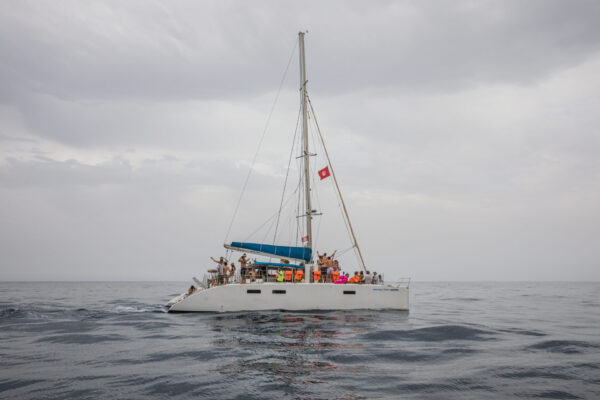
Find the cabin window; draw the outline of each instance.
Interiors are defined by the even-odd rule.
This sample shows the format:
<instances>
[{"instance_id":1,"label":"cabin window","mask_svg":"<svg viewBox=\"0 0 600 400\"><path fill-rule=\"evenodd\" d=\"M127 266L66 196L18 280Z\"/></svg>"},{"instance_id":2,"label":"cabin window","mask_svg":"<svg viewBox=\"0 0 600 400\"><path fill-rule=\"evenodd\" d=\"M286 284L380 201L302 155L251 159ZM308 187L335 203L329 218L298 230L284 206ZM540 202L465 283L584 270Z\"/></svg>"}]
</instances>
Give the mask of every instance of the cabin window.
<instances>
[{"instance_id":1,"label":"cabin window","mask_svg":"<svg viewBox=\"0 0 600 400\"><path fill-rule=\"evenodd\" d=\"M252 294L260 294L261 292L261 290L259 289L249 289L248 288L247 293Z\"/></svg>"},{"instance_id":2,"label":"cabin window","mask_svg":"<svg viewBox=\"0 0 600 400\"><path fill-rule=\"evenodd\" d=\"M353 295L357 292L354 290L345 290L344 289L343 294L351 294Z\"/></svg>"},{"instance_id":3,"label":"cabin window","mask_svg":"<svg viewBox=\"0 0 600 400\"><path fill-rule=\"evenodd\" d=\"M272 290L272 293L275 294L286 294L286 290Z\"/></svg>"}]
</instances>

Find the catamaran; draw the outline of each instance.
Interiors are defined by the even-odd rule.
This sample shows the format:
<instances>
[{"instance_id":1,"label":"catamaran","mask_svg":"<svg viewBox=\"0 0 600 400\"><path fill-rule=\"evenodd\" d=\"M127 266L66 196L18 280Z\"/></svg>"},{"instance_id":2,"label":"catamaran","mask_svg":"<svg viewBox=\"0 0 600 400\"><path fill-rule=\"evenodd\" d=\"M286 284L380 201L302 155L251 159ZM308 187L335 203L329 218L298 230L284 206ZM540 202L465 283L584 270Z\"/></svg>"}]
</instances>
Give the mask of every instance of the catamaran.
<instances>
[{"instance_id":1,"label":"catamaran","mask_svg":"<svg viewBox=\"0 0 600 400\"><path fill-rule=\"evenodd\" d=\"M300 83L302 126L302 148L301 155L303 174L303 211L296 219L305 221L300 246L247 242L231 242L223 244L227 251L253 254L276 259L281 262L257 261L244 266L235 275L223 277L222 271L210 270L203 280L193 278L197 286L167 302L168 312L223 312L281 310L299 311L304 310L335 310L376 309L409 310L409 279L403 279L398 282L384 284L374 279L363 284L335 283L340 271L326 278L313 252L313 219L320 214L312 207L310 157L315 155L309 151L308 119L310 111L316 126L328 166L318 171L321 178L332 176L352 243L351 247L357 254L361 269L367 273L363 256L359 246L322 136L307 91L304 38L305 32L299 32Z\"/></svg>"}]
</instances>

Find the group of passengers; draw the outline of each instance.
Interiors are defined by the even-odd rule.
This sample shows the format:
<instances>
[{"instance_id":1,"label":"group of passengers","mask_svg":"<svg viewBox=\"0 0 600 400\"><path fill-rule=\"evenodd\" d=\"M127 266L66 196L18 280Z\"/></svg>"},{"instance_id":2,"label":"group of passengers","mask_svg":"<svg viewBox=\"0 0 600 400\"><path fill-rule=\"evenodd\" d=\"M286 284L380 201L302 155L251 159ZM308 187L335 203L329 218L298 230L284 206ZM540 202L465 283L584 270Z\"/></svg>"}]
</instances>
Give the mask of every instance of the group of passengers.
<instances>
[{"instance_id":1,"label":"group of passengers","mask_svg":"<svg viewBox=\"0 0 600 400\"><path fill-rule=\"evenodd\" d=\"M223 256L218 260L212 257L209 257L217 264L216 273L216 279L219 284L224 284L228 283L232 280L235 275L236 268L233 262L229 263Z\"/></svg>"},{"instance_id":2,"label":"group of passengers","mask_svg":"<svg viewBox=\"0 0 600 400\"><path fill-rule=\"evenodd\" d=\"M352 277L347 273L342 273L338 260L334 259L337 249L329 256L325 253L321 255L317 250L317 262L318 269L314 273L314 278L315 282L343 284L349 283L354 284L383 284L383 278L375 272L366 271L366 275L363 271L355 271Z\"/></svg>"},{"instance_id":3,"label":"group of passengers","mask_svg":"<svg viewBox=\"0 0 600 400\"><path fill-rule=\"evenodd\" d=\"M355 271L352 277L347 273L339 278L335 283L338 284L348 283L353 284L383 284L383 279L381 275L374 271L372 274L368 269L365 274L362 270L361 272Z\"/></svg>"},{"instance_id":4,"label":"group of passengers","mask_svg":"<svg viewBox=\"0 0 600 400\"><path fill-rule=\"evenodd\" d=\"M355 271L353 277L346 273L342 272L338 260L334 259L337 249L328 257L327 253L321 254L317 253L317 267L313 272L311 281L323 283L348 284L383 284L383 277L375 272L365 271ZM236 267L233 262L229 262L223 256L218 260L212 257L210 257L217 265L213 285L217 284L222 285L233 282L235 278ZM241 280L242 283L250 282L254 282L258 279L267 277L266 266L264 271L251 263L245 252L239 259ZM304 270L300 268L294 270L290 268L283 268L279 267L274 277L276 282L301 282L304 277ZM290 261L282 259L281 264L288 264Z\"/></svg>"}]
</instances>

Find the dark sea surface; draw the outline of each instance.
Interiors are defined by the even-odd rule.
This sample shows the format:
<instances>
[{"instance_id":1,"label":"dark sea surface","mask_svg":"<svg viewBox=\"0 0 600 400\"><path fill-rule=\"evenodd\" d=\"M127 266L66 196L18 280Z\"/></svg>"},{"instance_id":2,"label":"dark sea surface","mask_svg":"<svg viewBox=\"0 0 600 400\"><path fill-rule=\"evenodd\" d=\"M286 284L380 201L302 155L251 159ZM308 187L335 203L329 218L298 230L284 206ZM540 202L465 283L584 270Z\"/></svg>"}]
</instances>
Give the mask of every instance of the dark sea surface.
<instances>
[{"instance_id":1,"label":"dark sea surface","mask_svg":"<svg viewBox=\"0 0 600 400\"><path fill-rule=\"evenodd\" d=\"M411 313L371 311L338 312L263 312L215 314L167 314L162 304L186 289L190 283L100 282L72 283L1 283L0 288L0 399L75 399L98 398L149 399L179 398L244 399L347 399L380 398L454 399L511 398L558 399L600 399L600 283L413 283L411 287Z\"/></svg>"}]
</instances>

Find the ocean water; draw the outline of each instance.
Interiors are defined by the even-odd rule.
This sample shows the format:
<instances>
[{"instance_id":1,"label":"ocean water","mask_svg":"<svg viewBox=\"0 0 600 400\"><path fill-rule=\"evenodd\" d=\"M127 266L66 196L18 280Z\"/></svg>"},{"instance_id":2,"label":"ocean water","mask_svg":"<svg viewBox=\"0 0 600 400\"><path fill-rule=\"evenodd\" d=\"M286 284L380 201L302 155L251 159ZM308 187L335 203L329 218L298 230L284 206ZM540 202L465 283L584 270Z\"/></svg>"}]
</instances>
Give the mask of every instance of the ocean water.
<instances>
[{"instance_id":1,"label":"ocean water","mask_svg":"<svg viewBox=\"0 0 600 400\"><path fill-rule=\"evenodd\" d=\"M372 311L334 312L279 312L208 314L168 314L161 305L190 286L187 282L152 283L138 282L38 283L4 283L0 283L0 399L84 399L88 398L149 399L182 398L239 399L380 399L394 398L437 399L527 398L540 399L600 399L600 283L415 283L411 285L411 313Z\"/></svg>"}]
</instances>

